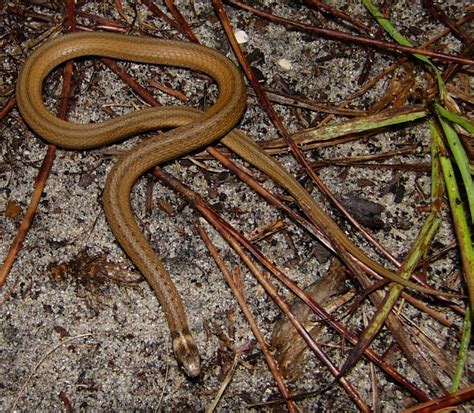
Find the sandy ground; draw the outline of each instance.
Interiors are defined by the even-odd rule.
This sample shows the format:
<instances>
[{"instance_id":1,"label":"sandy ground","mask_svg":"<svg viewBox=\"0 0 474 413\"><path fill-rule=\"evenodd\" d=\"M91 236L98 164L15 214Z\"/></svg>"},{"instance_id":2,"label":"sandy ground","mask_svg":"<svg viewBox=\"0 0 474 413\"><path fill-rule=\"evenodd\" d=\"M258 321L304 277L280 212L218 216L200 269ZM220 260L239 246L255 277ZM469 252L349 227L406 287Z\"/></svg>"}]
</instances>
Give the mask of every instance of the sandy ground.
<instances>
[{"instance_id":1,"label":"sandy ground","mask_svg":"<svg viewBox=\"0 0 474 413\"><path fill-rule=\"evenodd\" d=\"M278 392L261 353L223 277L193 227L198 214L176 194L157 183L152 186L153 208L147 212L144 195L153 180L147 176L136 185L132 201L139 223L171 273L181 293L203 360L203 375L196 381L187 379L173 357L166 320L153 293L117 244L106 222L101 205L103 183L118 153L136 144L137 139L92 151L58 151L33 224L0 296L1 307L0 348L0 411L65 411L70 404L75 411L204 411L210 404L234 360L235 349L247 347L218 406L218 411L249 411L248 405L277 398ZM234 29L244 31L249 37L242 49L252 57L266 87L280 89L279 76L292 92L304 97L336 105L356 91L367 49L306 34L262 21L248 13L227 7ZM245 233L283 218L286 229L258 243L263 252L303 287L323 275L329 265L317 241L283 216L215 161L206 161L206 170L187 159L170 162L165 169L203 195L225 218ZM373 233L398 259L404 256L426 216L423 207L429 204L430 173L405 170L327 167L317 171L332 191L340 197L356 195L384 206L379 218L385 226ZM27 128L16 108L1 123L0 258L5 257L27 207L47 145ZM77 63L75 76L80 76L68 117L77 122L94 122L140 108L144 103L96 59ZM27 44L57 25L51 36L59 33L62 14L39 6L30 9L51 17L46 23L15 14L26 6L21 1L9 3L0 20L2 39L2 93L13 89L21 63L30 52ZM420 122L343 145L306 152L309 159L327 159L415 148L410 154L389 159L388 163L429 163L429 139L426 122ZM186 105L202 108L215 94L207 79L187 71L125 63L125 69L145 86L150 78L172 85L190 98ZM241 268L249 303L265 336L269 336L280 313L221 238L205 224L231 270ZM232 57L228 43L208 1L176 2L202 43ZM434 340L450 364L454 364L462 318L454 312L433 305L455 324L448 329L407 305L403 314ZM395 1L390 16L417 45L444 28L430 19L419 3ZM394 412L416 401L376 368L374 375L382 411ZM341 388L334 386L330 391L298 403L305 411L357 411L356 407ZM249 97L247 111L239 126L258 141L276 137L276 131L253 97ZM331 28L341 26L303 8L299 1L259 1L274 13L309 23L320 21ZM307 355L304 374L291 387L296 393L318 390L332 378L314 356ZM431 265L429 273L436 285L459 286L459 260L454 250ZM140 23L150 35L185 39L181 35L151 15L143 5L137 6ZM364 400L372 405L373 390L369 364L361 361L349 376ZM389 353L389 361L422 389L435 396L395 346ZM320 340L337 365L344 361L348 348L337 335L326 333ZM56 71L46 80L45 99L53 112L58 106L62 71ZM124 23L111 2L91 1L82 10ZM340 0L328 2L372 26L373 22L357 2ZM351 107L363 110L380 100L389 82L384 80ZM434 243L432 254L454 241L447 214ZM291 133L304 127L291 109L276 106ZM360 330L373 308L367 302L348 323L354 331ZM460 18L469 1L449 1L442 4L451 17ZM371 77L397 58L376 53L370 72ZM438 44L444 52L458 53L461 43L449 35ZM382 354L392 343L391 335L385 330L373 346ZM302 170L289 155L277 158L299 177ZM303 111L299 116L314 125L324 117L322 113ZM157 100L168 105L180 104L176 99L154 90ZM438 366L441 382L449 388L450 380ZM133 8L124 0L125 13L133 19ZM422 72L416 68L416 85L423 85ZM7 214L7 205L20 208L17 213ZM268 411L284 410L284 406L272 405ZM306 181L315 198L322 196ZM170 205L171 215L157 205ZM269 180L264 180L265 187L275 189ZM79 24L91 24L82 17ZM286 59L288 68L279 60Z\"/></svg>"}]
</instances>

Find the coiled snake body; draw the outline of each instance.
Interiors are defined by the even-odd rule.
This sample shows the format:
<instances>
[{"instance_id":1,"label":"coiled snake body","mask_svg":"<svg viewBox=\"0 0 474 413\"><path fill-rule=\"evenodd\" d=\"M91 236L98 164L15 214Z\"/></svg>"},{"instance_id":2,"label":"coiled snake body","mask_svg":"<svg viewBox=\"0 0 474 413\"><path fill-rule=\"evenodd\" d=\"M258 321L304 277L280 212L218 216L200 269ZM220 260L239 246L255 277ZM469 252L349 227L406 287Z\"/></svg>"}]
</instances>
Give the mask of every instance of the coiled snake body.
<instances>
[{"instance_id":1,"label":"coiled snake body","mask_svg":"<svg viewBox=\"0 0 474 413\"><path fill-rule=\"evenodd\" d=\"M108 176L104 192L104 210L113 233L132 261L139 269L152 287L166 315L176 359L190 377L200 374L200 360L198 351L188 327L182 302L174 284L159 258L149 244L137 224L130 205L130 192L137 179L152 167L204 147L221 138L223 143L244 159L268 175L292 195L311 218L323 228L330 229L339 243L354 257L385 277L417 290L432 293L432 291L405 280L364 255L320 208L311 197L291 175L276 162L265 154L249 137L233 129L245 109L246 99L245 85L239 72L232 62L217 52L203 46L175 41L102 33L73 33L45 43L28 58L21 71L17 85L17 103L23 117L30 127L50 143L69 149L84 149L105 145L145 131L168 127L176 128L139 144L117 162ZM46 110L42 97L43 80L52 69L67 60L86 55L107 57L145 63L178 66L204 72L215 80L219 88L219 95L214 105L204 113L194 109L170 107L148 108L96 124L76 124L59 119Z\"/></svg>"}]
</instances>

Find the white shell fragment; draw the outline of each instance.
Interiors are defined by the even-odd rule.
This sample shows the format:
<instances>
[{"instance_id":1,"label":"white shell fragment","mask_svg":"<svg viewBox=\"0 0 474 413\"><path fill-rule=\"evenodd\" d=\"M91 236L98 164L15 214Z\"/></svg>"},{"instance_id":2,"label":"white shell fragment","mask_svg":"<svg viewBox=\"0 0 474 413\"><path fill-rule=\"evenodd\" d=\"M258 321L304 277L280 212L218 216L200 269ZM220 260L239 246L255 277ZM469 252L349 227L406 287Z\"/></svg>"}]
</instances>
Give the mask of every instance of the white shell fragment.
<instances>
[{"instance_id":1,"label":"white shell fragment","mask_svg":"<svg viewBox=\"0 0 474 413\"><path fill-rule=\"evenodd\" d=\"M248 40L248 36L246 32L242 30L236 30L234 34L239 45L247 42Z\"/></svg>"},{"instance_id":2,"label":"white shell fragment","mask_svg":"<svg viewBox=\"0 0 474 413\"><path fill-rule=\"evenodd\" d=\"M283 59L279 59L278 62L279 65L283 70L288 71L292 69L292 64L288 59L282 58Z\"/></svg>"}]
</instances>

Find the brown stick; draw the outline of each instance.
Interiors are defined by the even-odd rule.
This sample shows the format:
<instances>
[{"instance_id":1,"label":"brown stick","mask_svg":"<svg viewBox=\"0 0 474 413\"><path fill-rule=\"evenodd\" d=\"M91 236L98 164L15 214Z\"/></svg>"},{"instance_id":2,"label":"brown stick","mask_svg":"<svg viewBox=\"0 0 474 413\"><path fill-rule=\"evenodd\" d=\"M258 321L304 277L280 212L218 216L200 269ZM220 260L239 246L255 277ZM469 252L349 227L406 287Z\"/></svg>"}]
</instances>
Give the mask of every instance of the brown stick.
<instances>
[{"instance_id":1,"label":"brown stick","mask_svg":"<svg viewBox=\"0 0 474 413\"><path fill-rule=\"evenodd\" d=\"M275 380L282 396L285 400L288 408L290 412L297 412L293 402L289 399L290 394L283 380L281 372L271 353L270 349L257 325L255 320L249 308L242 290L239 286L234 277L238 275L232 276L230 272L222 259L219 255L217 249L210 239L207 233L200 224L197 227L199 234L205 243L210 253L223 273L249 324L251 329L261 348L266 361Z\"/></svg>"},{"instance_id":2,"label":"brown stick","mask_svg":"<svg viewBox=\"0 0 474 413\"><path fill-rule=\"evenodd\" d=\"M39 203L48 177L50 173L55 156L56 148L54 145L48 145L48 149L35 182L35 188L25 215L0 270L0 288L2 288L25 239L35 215ZM59 108L58 117L65 119L67 114L68 104L68 99L71 88L71 82L74 64L73 61L67 61L64 71L64 78ZM67 0L68 14L67 25L70 31L74 31L76 26L75 21L75 4L73 0Z\"/></svg>"}]
</instances>

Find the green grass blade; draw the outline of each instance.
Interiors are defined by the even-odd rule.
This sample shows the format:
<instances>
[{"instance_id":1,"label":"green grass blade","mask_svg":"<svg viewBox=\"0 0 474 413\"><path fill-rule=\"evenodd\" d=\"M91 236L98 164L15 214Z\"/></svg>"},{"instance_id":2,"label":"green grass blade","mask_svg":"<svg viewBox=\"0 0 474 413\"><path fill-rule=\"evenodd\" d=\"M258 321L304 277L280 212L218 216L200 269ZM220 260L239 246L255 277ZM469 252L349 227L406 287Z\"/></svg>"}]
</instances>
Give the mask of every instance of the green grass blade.
<instances>
[{"instance_id":1,"label":"green grass blade","mask_svg":"<svg viewBox=\"0 0 474 413\"><path fill-rule=\"evenodd\" d=\"M448 120L438 115L438 119L442 127L448 143L455 160L460 172L463 181L467 196L472 223L474 220L474 185L469 165L469 161L465 150L456 131Z\"/></svg>"},{"instance_id":2,"label":"green grass blade","mask_svg":"<svg viewBox=\"0 0 474 413\"><path fill-rule=\"evenodd\" d=\"M426 117L429 113L427 109L420 109L420 107L412 107L405 110L386 110L373 115L357 118L320 127L304 129L292 135L293 138L298 145L307 144L315 142L319 142L336 138L349 134L353 134L414 121ZM272 145L263 147L268 148L279 147L284 145L284 141L281 139L271 141Z\"/></svg>"},{"instance_id":3,"label":"green grass blade","mask_svg":"<svg viewBox=\"0 0 474 413\"><path fill-rule=\"evenodd\" d=\"M468 119L460 115L447 110L437 102L434 105L435 110L438 115L450 121L459 125L469 133L474 135L474 124Z\"/></svg>"},{"instance_id":4,"label":"green grass blade","mask_svg":"<svg viewBox=\"0 0 474 413\"><path fill-rule=\"evenodd\" d=\"M456 367L452 383L450 388L450 392L455 392L459 390L461 379L464 372L468 354L472 328L472 312L469 304L467 307L464 321L462 337L461 338Z\"/></svg>"},{"instance_id":5,"label":"green grass blade","mask_svg":"<svg viewBox=\"0 0 474 413\"><path fill-rule=\"evenodd\" d=\"M435 127L434 122L430 122L430 128L432 133L433 145L437 145L440 149L439 156L444 178L453 220L454 228L458 243L461 255L464 278L468 288L470 307L472 312L474 308L474 252L472 243L470 230L459 191L453 167L448 153L443 143L438 129Z\"/></svg>"}]
</instances>

